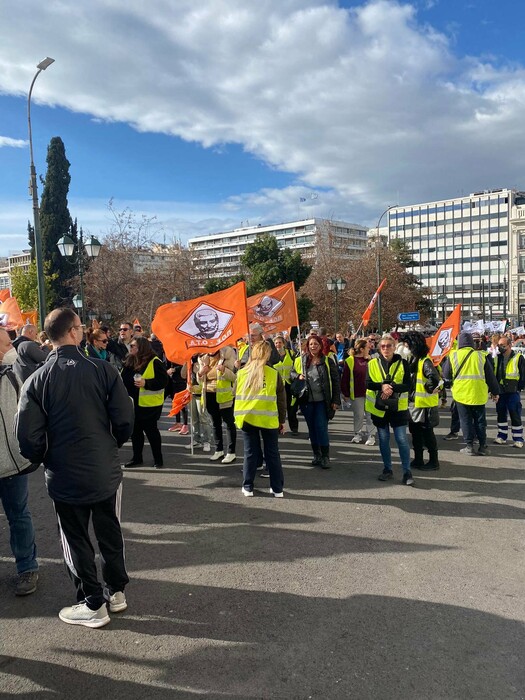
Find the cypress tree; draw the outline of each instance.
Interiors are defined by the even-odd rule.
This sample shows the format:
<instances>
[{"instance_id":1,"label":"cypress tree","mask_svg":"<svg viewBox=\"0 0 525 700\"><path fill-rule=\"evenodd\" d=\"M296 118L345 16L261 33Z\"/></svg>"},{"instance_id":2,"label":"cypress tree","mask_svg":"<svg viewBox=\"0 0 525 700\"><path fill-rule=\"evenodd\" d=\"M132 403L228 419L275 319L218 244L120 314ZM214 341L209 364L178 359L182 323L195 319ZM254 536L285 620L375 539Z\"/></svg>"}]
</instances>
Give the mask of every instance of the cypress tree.
<instances>
[{"instance_id":1,"label":"cypress tree","mask_svg":"<svg viewBox=\"0 0 525 700\"><path fill-rule=\"evenodd\" d=\"M47 155L47 170L43 190L40 208L40 223L42 242L43 260L49 264L50 271L58 275L52 285L51 298L47 299L48 308L62 303L70 297L71 291L68 281L76 275L76 268L67 260L63 258L57 247L57 243L65 234L77 241L77 228L73 224L68 207L68 191L71 178L69 172L70 164L66 157L64 143L60 137L53 137L49 143Z\"/></svg>"}]
</instances>

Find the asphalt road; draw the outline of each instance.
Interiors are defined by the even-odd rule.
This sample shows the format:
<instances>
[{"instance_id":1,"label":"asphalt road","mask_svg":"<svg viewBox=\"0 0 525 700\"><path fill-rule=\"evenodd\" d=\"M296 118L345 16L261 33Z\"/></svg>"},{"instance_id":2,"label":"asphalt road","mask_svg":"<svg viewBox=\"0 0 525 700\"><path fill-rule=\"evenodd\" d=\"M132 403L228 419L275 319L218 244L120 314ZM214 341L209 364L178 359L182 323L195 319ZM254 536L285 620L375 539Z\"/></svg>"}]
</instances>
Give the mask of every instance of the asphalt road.
<instances>
[{"instance_id":1,"label":"asphalt road","mask_svg":"<svg viewBox=\"0 0 525 700\"><path fill-rule=\"evenodd\" d=\"M241 497L240 458L232 465L211 464L202 452L192 457L183 447L190 439L164 432L166 470L143 468L124 473L123 521L129 574L128 611L112 617L110 625L97 630L65 625L56 617L59 609L74 602L73 588L64 570L51 502L46 494L41 470L31 476L31 503L41 566L38 592L22 600L12 596L13 570L5 516L0 514L0 698L88 698L243 698L468 699L525 698L524 453L509 447L493 447L490 458L460 456L461 443L440 441L441 470L416 477L415 488L401 486L399 460L395 461L396 482L380 483L376 478L381 469L378 446L350 445L351 413L341 413L332 424L332 468L328 471L313 469L303 422L300 437L284 436L281 442L285 476L285 499L273 499L262 477L254 499ZM448 414L443 412L439 435L448 433ZM495 413L490 407L490 435L494 437ZM123 462L131 451L122 449Z\"/></svg>"}]
</instances>

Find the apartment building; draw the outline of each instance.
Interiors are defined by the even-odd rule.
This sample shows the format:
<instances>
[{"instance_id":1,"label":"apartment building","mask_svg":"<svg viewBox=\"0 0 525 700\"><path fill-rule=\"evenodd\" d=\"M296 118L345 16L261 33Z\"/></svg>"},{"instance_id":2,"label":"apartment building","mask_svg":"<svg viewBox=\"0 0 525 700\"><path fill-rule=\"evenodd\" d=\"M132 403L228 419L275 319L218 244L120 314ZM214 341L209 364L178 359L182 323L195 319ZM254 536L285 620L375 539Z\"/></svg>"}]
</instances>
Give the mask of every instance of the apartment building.
<instances>
[{"instance_id":1,"label":"apartment building","mask_svg":"<svg viewBox=\"0 0 525 700\"><path fill-rule=\"evenodd\" d=\"M387 235L389 239L400 238L411 248L416 264L412 271L432 291L437 318L441 316L441 309L450 312L458 302L462 304L464 318L501 319L505 317L517 321L520 313L521 299L525 300L525 193L511 189L497 189L477 192L458 198L397 207L389 210L387 222Z\"/></svg>"},{"instance_id":2,"label":"apartment building","mask_svg":"<svg viewBox=\"0 0 525 700\"><path fill-rule=\"evenodd\" d=\"M255 241L258 236L268 234L276 237L279 247L299 251L304 259L313 264L317 259L324 244L331 243L344 257L353 258L360 257L366 253L367 245L367 228L361 225L319 218L301 220L264 226L247 226L224 232L199 236L189 239L188 244L192 261L194 276L201 284L208 278L229 277L242 272L241 258L247 246Z\"/></svg>"}]
</instances>

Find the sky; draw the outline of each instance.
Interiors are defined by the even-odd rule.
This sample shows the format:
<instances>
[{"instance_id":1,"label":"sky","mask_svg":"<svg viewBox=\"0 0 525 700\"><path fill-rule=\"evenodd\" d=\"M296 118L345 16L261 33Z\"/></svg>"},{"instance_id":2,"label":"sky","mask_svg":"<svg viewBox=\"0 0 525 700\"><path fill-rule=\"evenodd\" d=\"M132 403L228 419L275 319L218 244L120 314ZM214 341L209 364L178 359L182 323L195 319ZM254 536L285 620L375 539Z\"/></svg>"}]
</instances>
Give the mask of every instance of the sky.
<instances>
[{"instance_id":1,"label":"sky","mask_svg":"<svg viewBox=\"0 0 525 700\"><path fill-rule=\"evenodd\" d=\"M47 147L52 136L62 137L70 164L69 210L86 232L102 239L111 229L110 198L115 210L156 217L151 230L157 240L168 242L251 224L270 224L317 216L374 226L386 207L460 196L481 190L505 187L525 189L522 160L525 147L525 50L522 35L525 5L521 0L367 0L198 0L79 0L75 3L4 0L0 5L0 256L27 247L27 222L33 216L28 190L27 94L38 62L48 55L56 60L36 81L32 99L33 144L37 174L45 175Z\"/></svg>"}]
</instances>

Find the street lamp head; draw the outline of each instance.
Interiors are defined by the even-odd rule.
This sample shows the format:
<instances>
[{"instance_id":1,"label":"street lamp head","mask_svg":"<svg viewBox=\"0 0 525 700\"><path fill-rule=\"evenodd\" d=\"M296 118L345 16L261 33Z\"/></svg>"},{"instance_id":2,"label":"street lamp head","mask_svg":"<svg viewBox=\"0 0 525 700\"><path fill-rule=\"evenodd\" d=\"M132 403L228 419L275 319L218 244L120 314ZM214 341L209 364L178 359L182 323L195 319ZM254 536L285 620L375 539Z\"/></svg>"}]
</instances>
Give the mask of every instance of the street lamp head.
<instances>
[{"instance_id":1,"label":"street lamp head","mask_svg":"<svg viewBox=\"0 0 525 700\"><path fill-rule=\"evenodd\" d=\"M340 291L344 291L344 290L346 287L346 280L345 280L342 278L338 278L336 281L337 286L339 290Z\"/></svg>"},{"instance_id":2,"label":"street lamp head","mask_svg":"<svg viewBox=\"0 0 525 700\"><path fill-rule=\"evenodd\" d=\"M102 245L95 236L90 236L90 238L84 245L87 255L91 258L97 258L100 252Z\"/></svg>"},{"instance_id":3,"label":"street lamp head","mask_svg":"<svg viewBox=\"0 0 525 700\"><path fill-rule=\"evenodd\" d=\"M68 235L64 235L62 238L57 241L57 246L59 250L60 254L66 258L69 258L73 256L75 249L75 242Z\"/></svg>"},{"instance_id":4,"label":"street lamp head","mask_svg":"<svg viewBox=\"0 0 525 700\"><path fill-rule=\"evenodd\" d=\"M72 300L74 305L76 309L81 309L83 305L83 301L80 295L76 294L73 298Z\"/></svg>"},{"instance_id":5,"label":"street lamp head","mask_svg":"<svg viewBox=\"0 0 525 700\"><path fill-rule=\"evenodd\" d=\"M327 280L327 289L330 291L334 291L336 288L336 281L332 279L331 278L328 282Z\"/></svg>"},{"instance_id":6,"label":"street lamp head","mask_svg":"<svg viewBox=\"0 0 525 700\"><path fill-rule=\"evenodd\" d=\"M46 70L51 64L55 62L55 59L48 57L44 58L38 65L37 63L37 68L40 70Z\"/></svg>"}]
</instances>

